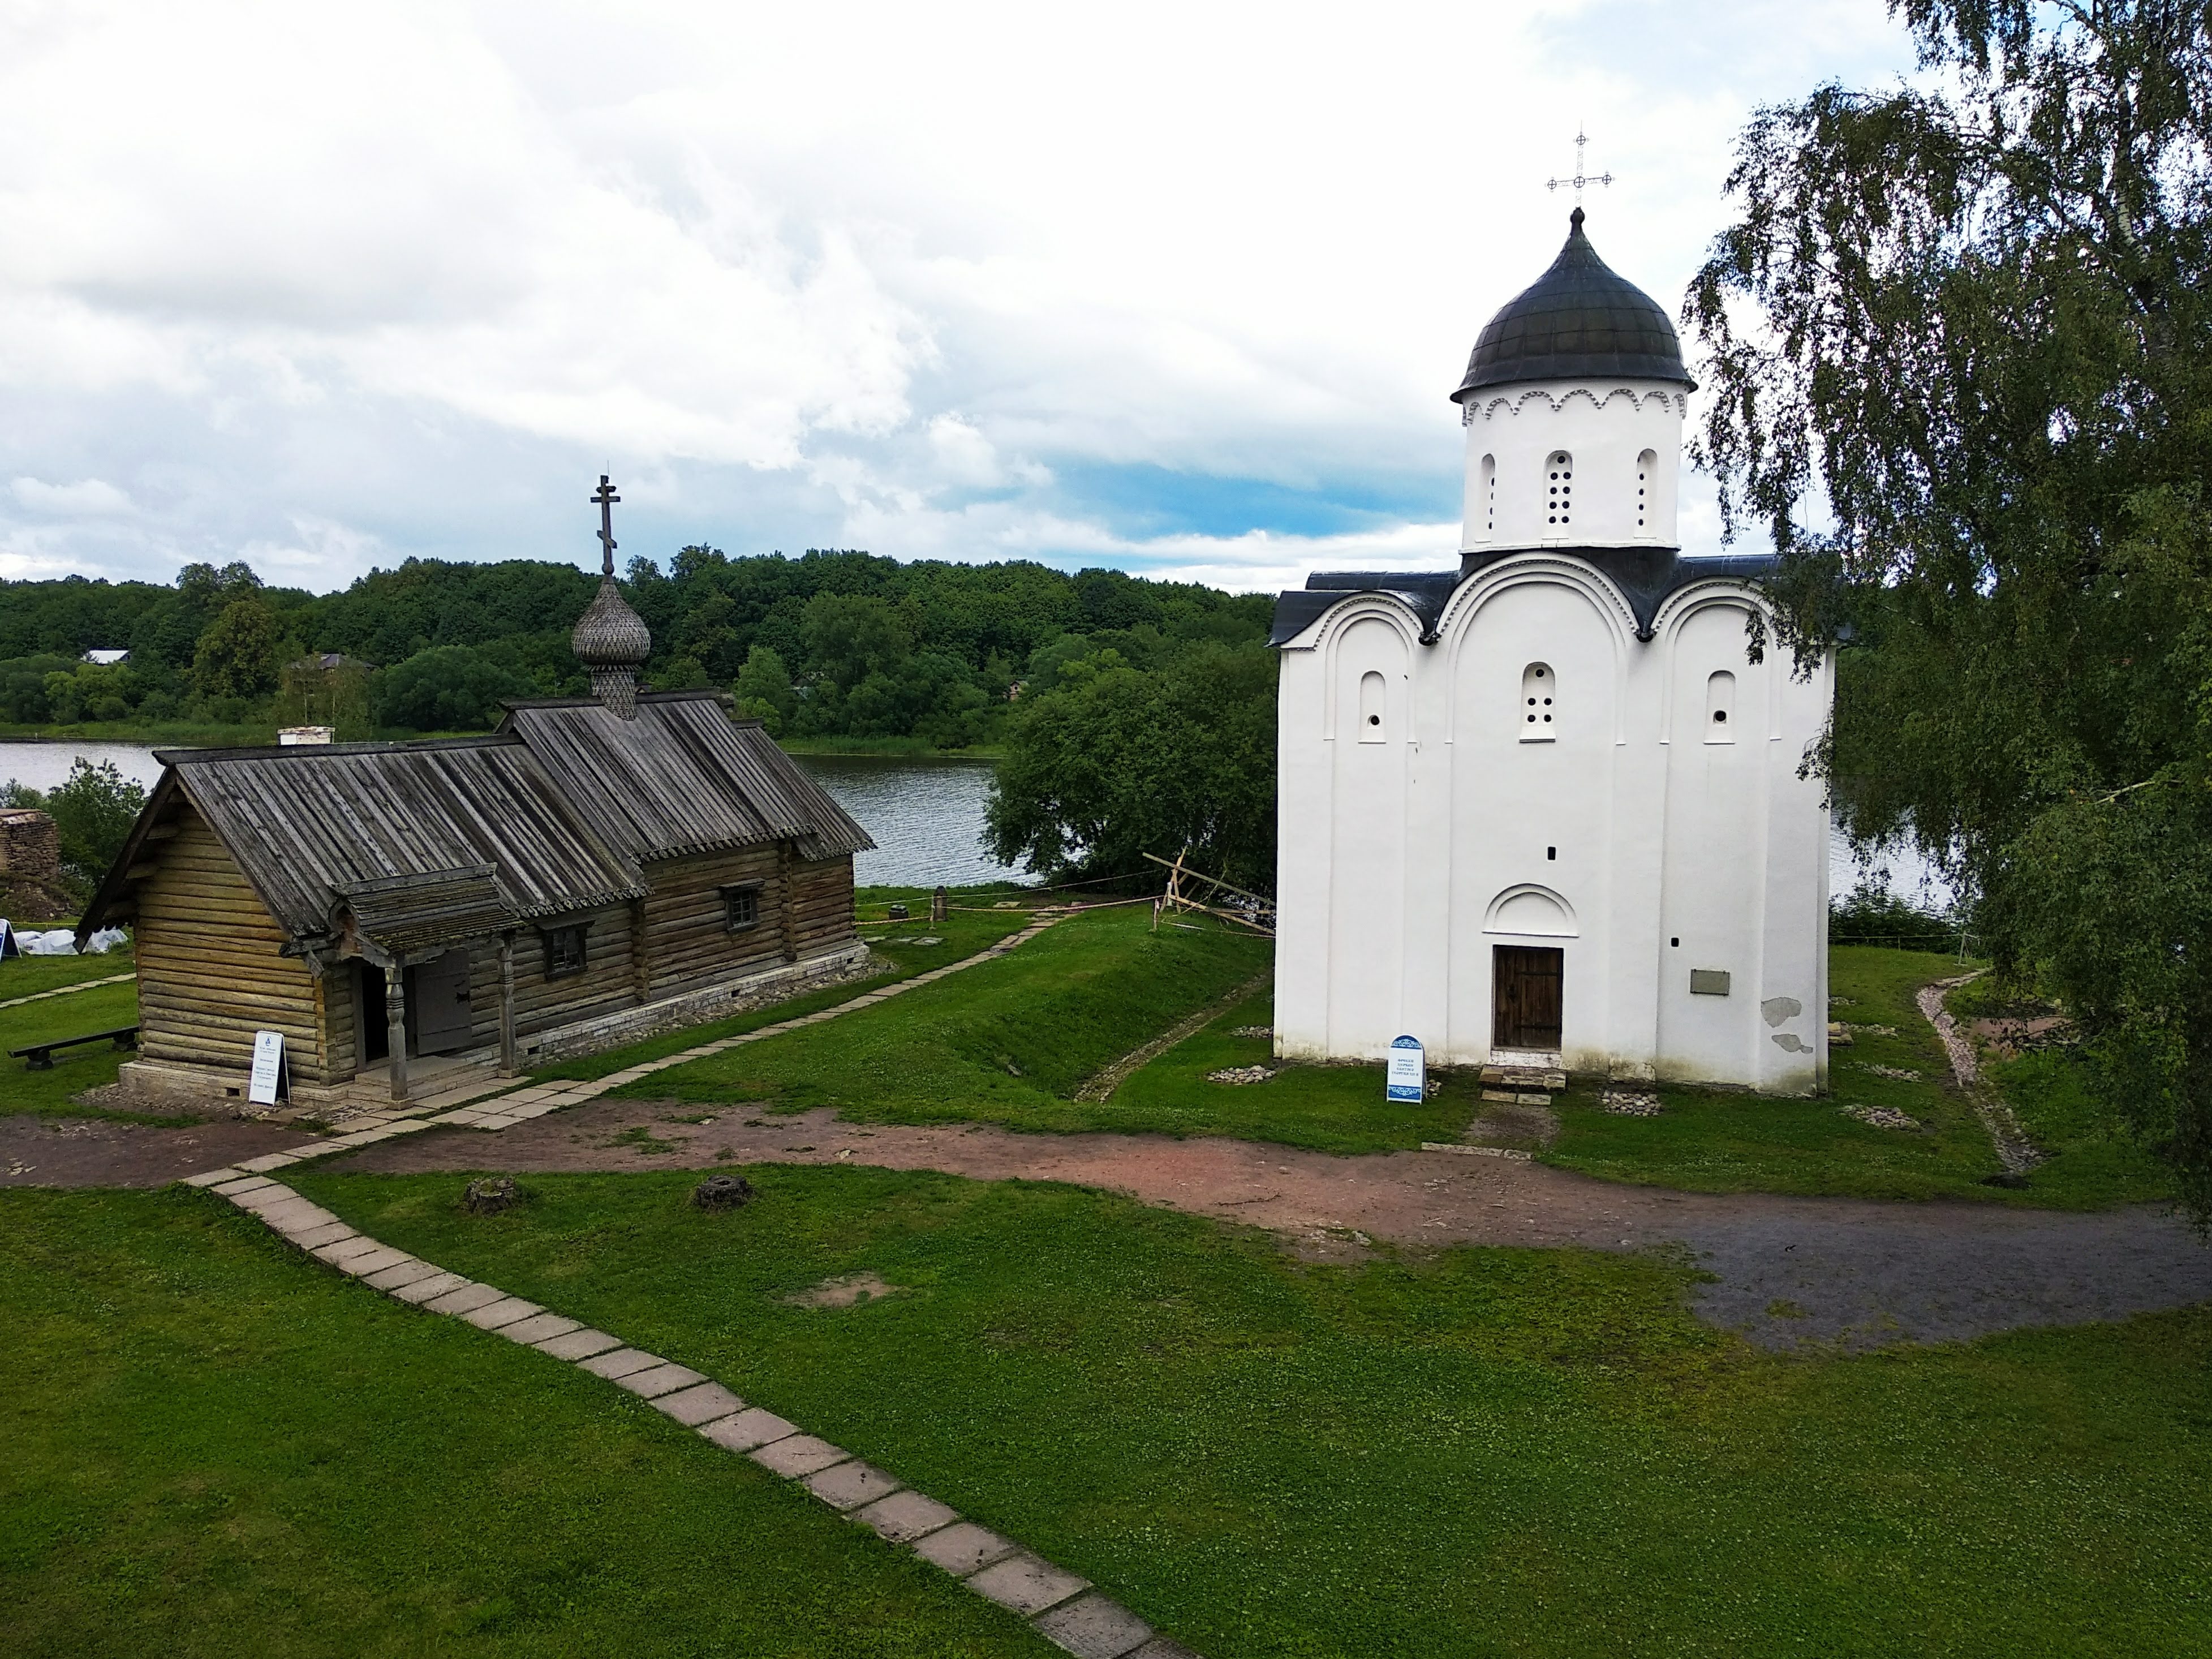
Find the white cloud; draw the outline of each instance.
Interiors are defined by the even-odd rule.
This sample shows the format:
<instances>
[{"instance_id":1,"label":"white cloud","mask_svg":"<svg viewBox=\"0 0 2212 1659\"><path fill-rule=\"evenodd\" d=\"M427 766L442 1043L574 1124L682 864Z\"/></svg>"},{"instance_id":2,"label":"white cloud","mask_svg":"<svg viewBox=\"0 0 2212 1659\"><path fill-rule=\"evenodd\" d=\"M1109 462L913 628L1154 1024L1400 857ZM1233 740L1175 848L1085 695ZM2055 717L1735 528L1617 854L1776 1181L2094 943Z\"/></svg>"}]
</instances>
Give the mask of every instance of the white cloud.
<instances>
[{"instance_id":1,"label":"white cloud","mask_svg":"<svg viewBox=\"0 0 2212 1659\"><path fill-rule=\"evenodd\" d=\"M129 514L135 509L128 494L115 486L98 478L88 478L71 484L52 484L28 476L13 479L9 491L16 502L29 512L52 518L106 517Z\"/></svg>"},{"instance_id":2,"label":"white cloud","mask_svg":"<svg viewBox=\"0 0 2212 1659\"><path fill-rule=\"evenodd\" d=\"M590 556L580 497L600 469L635 477L625 552L704 538L738 546L849 544L905 556L1036 556L1140 564L1182 546L1189 569L1275 569L1420 534L1454 496L1459 433L1445 395L1482 320L1549 260L1566 206L1541 181L1570 167L1577 120L1618 183L1591 203L1595 238L1616 266L1671 304L1718 222L1728 143L1752 106L1837 72L1863 79L1904 55L1864 0L1732 0L1690 15L1627 6L1132 4L1102 12L1001 3L815 7L642 0L617 13L573 3L410 0L350 11L257 0L16 3L0 11L0 434L9 476L128 481L137 527L0 525L0 556L167 577L181 561L254 551L297 581L337 583L372 557ZM1407 502L1373 537L1285 537L1236 520L1240 493L1334 523L1337 502ZM1129 468L1225 487L1132 501Z\"/></svg>"}]
</instances>

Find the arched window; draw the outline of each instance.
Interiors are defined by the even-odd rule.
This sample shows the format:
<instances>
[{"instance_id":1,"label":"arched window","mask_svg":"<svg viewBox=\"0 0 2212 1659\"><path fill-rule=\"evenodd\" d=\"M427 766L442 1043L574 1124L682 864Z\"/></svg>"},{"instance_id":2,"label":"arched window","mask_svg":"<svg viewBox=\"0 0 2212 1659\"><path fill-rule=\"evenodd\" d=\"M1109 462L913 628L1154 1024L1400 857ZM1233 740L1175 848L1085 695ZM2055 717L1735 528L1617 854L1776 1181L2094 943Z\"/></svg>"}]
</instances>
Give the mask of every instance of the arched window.
<instances>
[{"instance_id":1,"label":"arched window","mask_svg":"<svg viewBox=\"0 0 2212 1659\"><path fill-rule=\"evenodd\" d=\"M1521 684L1519 735L1523 743L1555 740L1558 732L1557 717L1560 712L1556 702L1557 690L1555 677L1547 664L1532 662L1524 669Z\"/></svg>"},{"instance_id":2,"label":"arched window","mask_svg":"<svg viewBox=\"0 0 2212 1659\"><path fill-rule=\"evenodd\" d=\"M1647 448L1638 456L1637 465L1636 523L1640 531L1647 526L1651 489L1656 486L1656 455L1655 451Z\"/></svg>"},{"instance_id":3,"label":"arched window","mask_svg":"<svg viewBox=\"0 0 2212 1659\"><path fill-rule=\"evenodd\" d=\"M1547 495L1545 498L1548 526L1565 527L1571 523L1573 462L1571 453L1560 450L1549 455L1545 462Z\"/></svg>"},{"instance_id":4,"label":"arched window","mask_svg":"<svg viewBox=\"0 0 2212 1659\"><path fill-rule=\"evenodd\" d=\"M1370 671L1362 676L1359 690L1359 741L1365 743L1381 743L1386 740L1387 733L1384 723L1386 696L1385 679L1382 673Z\"/></svg>"},{"instance_id":5,"label":"arched window","mask_svg":"<svg viewBox=\"0 0 2212 1659\"><path fill-rule=\"evenodd\" d=\"M1725 744L1735 742L1733 710L1736 678L1729 671L1719 671L1709 675L1705 727L1705 741L1710 744Z\"/></svg>"},{"instance_id":6,"label":"arched window","mask_svg":"<svg viewBox=\"0 0 2212 1659\"><path fill-rule=\"evenodd\" d=\"M1479 501L1484 512L1486 534L1494 534L1496 500L1496 465L1494 455L1485 454L1480 461Z\"/></svg>"}]
</instances>

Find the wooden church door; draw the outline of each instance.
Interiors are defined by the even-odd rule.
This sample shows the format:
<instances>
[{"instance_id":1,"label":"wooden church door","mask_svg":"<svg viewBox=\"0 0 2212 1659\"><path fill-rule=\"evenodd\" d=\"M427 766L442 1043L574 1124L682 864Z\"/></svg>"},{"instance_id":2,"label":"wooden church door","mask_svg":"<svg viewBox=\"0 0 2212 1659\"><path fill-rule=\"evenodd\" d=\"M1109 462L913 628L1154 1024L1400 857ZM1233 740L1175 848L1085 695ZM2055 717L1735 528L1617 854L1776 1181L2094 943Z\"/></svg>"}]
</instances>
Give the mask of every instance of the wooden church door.
<instances>
[{"instance_id":1,"label":"wooden church door","mask_svg":"<svg viewBox=\"0 0 2212 1659\"><path fill-rule=\"evenodd\" d=\"M467 1048L472 1026L470 995L471 952L465 947L454 949L433 960L407 969L407 1012L415 1053L428 1055Z\"/></svg>"},{"instance_id":2,"label":"wooden church door","mask_svg":"<svg viewBox=\"0 0 2212 1659\"><path fill-rule=\"evenodd\" d=\"M1493 1047L1553 1052L1560 1047L1563 968L1564 952L1559 948L1502 945L1494 946L1494 1003Z\"/></svg>"}]
</instances>

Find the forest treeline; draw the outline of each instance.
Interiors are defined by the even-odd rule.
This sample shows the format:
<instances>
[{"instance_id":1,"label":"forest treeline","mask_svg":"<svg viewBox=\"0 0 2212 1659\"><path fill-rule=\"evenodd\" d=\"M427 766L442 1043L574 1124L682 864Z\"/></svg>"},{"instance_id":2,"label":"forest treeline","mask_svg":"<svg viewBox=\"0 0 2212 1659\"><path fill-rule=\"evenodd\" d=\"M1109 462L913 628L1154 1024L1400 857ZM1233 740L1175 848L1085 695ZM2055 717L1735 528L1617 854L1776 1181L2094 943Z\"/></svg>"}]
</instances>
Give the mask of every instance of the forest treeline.
<instances>
[{"instance_id":1,"label":"forest treeline","mask_svg":"<svg viewBox=\"0 0 2212 1659\"><path fill-rule=\"evenodd\" d=\"M570 565L522 560L483 565L412 559L325 595L267 585L246 564L187 566L171 585L70 580L0 583L0 719L19 725L190 721L228 725L328 721L349 732L483 729L496 722L502 697L580 695L586 689L568 639L598 580ZM652 629L654 652L645 675L654 688L728 690L781 736L914 739L942 749L997 742L1024 689L1049 689L1064 664L1112 647L1131 665L1151 670L1196 645L1250 646L1265 638L1268 600L1093 568L1070 574L1033 563L905 563L853 550L732 558L709 547L685 547L669 563L633 559L623 590ZM94 650L130 652L112 666L83 660ZM311 663L326 654L353 659L331 672Z\"/></svg>"},{"instance_id":2,"label":"forest treeline","mask_svg":"<svg viewBox=\"0 0 2212 1659\"><path fill-rule=\"evenodd\" d=\"M988 833L999 857L1052 876L1136 873L1146 852L1191 848L1201 865L1248 885L1271 886L1274 849L1273 659L1266 643L1272 600L1097 568L1067 574L1034 563L906 563L850 550L738 557L695 545L668 564L633 559L622 586L653 635L646 680L657 690L723 690L780 738L1005 750ZM342 738L489 729L506 699L586 693L568 638L599 579L567 564L520 560L484 565L415 559L325 595L269 586L246 564L186 566L174 582L0 581L0 721L34 726L112 725L118 736L180 722L220 726L333 724ZM87 652L129 652L112 665L87 661Z\"/></svg>"}]
</instances>

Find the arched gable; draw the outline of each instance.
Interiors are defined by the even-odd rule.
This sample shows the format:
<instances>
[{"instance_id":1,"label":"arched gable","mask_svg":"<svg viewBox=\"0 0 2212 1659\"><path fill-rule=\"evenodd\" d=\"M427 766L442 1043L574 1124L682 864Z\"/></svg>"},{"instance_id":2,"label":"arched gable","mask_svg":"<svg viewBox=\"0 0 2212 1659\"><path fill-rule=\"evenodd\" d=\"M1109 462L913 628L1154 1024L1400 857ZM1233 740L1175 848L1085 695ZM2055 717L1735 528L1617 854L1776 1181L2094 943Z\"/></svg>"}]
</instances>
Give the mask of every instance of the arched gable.
<instances>
[{"instance_id":1,"label":"arched gable","mask_svg":"<svg viewBox=\"0 0 2212 1659\"><path fill-rule=\"evenodd\" d=\"M1662 678L1660 725L1662 741L1671 741L1674 733L1680 675L1675 672L1684 633L1692 618L1717 611L1731 611L1746 618L1755 613L1763 618L1771 642L1777 619L1771 608L1756 590L1741 582L1724 579L1710 579L1692 584L1668 597L1654 617L1653 633L1668 672ZM1758 730L1763 736L1773 731L1775 719L1771 690L1759 698ZM1727 666L1741 680L1745 665L1732 663ZM1740 715L1748 715L1753 711L1744 708ZM1760 677L1771 684L1771 677Z\"/></svg>"},{"instance_id":2,"label":"arched gable","mask_svg":"<svg viewBox=\"0 0 2212 1659\"><path fill-rule=\"evenodd\" d=\"M1538 584L1564 587L1580 594L1603 623L1611 648L1611 730L1616 742L1622 738L1624 712L1621 702L1629 650L1637 631L1635 615L1619 589L1596 568L1579 561L1539 554L1504 558L1486 567L1461 586L1448 603L1437 625L1447 685L1458 686L1462 653L1480 611L1509 589ZM1459 698L1455 695L1447 704L1445 742L1456 740ZM1546 654L1532 645L1528 653L1532 659Z\"/></svg>"},{"instance_id":3,"label":"arched gable","mask_svg":"<svg viewBox=\"0 0 2212 1659\"><path fill-rule=\"evenodd\" d=\"M1419 620L1403 602L1387 593L1366 592L1351 596L1320 619L1311 648L1320 654L1324 682L1322 734L1325 741L1339 734L1340 716L1357 706L1358 681L1367 672L1383 672L1394 715L1390 726L1392 738L1414 739L1413 700L1410 694L1410 671L1421 636ZM1370 629L1386 631L1395 649L1381 654L1361 650L1357 661L1346 663L1347 646Z\"/></svg>"}]
</instances>

